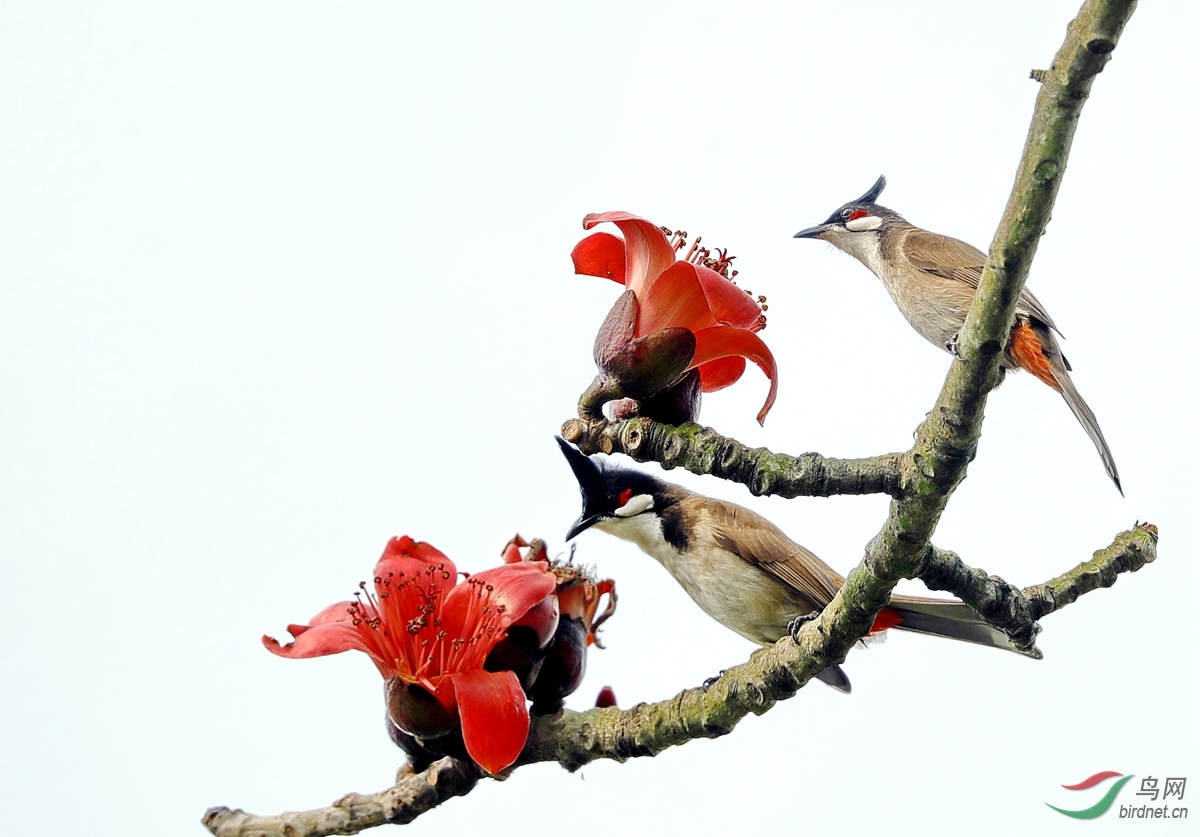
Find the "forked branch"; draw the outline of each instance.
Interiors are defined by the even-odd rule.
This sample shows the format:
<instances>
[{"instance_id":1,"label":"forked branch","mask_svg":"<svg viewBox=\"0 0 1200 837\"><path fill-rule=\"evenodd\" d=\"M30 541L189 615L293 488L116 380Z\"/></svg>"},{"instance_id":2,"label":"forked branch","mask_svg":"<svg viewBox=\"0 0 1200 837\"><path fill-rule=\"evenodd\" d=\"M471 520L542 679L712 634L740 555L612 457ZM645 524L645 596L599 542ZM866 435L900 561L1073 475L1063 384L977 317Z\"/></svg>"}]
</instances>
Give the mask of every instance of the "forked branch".
<instances>
[{"instance_id":1,"label":"forked branch","mask_svg":"<svg viewBox=\"0 0 1200 837\"><path fill-rule=\"evenodd\" d=\"M798 646L789 638L754 653L748 662L728 669L710 685L687 689L670 699L625 710L608 708L577 712L568 710L535 720L526 746L516 765L555 761L571 771L599 758L621 761L636 757L651 756L694 739L726 735L748 714L763 714L781 700L789 698L822 669L845 658L840 641L815 631ZM324 808L263 817L222 807L208 810L202 822L218 837L314 837L354 833L382 824L404 824L446 800L469 792L482 775L472 764L444 758L420 773L401 771L395 786L374 794L351 794ZM997 619L983 614L997 628L1018 633L1039 618L1074 601L1079 595L1114 582L1118 574L1136 571L1156 557L1157 531L1151 524L1143 524L1116 536L1112 544L1066 574L1022 591L962 565L956 555L940 551L930 557L929 570L948 578L963 578L946 586L970 601L969 589L978 589L982 612L996 610L985 603L990 595L999 605ZM1022 621L1006 617L1009 610L1025 614ZM845 600L842 609L854 606Z\"/></svg>"}]
</instances>

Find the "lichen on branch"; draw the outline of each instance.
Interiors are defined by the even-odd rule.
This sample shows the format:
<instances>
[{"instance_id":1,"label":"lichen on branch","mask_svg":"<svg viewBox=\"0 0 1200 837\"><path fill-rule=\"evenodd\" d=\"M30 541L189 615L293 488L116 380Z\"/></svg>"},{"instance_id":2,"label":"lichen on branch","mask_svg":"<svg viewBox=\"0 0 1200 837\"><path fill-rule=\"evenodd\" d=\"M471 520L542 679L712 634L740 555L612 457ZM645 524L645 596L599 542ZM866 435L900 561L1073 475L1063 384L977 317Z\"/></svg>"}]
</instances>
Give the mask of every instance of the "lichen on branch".
<instances>
[{"instance_id":1,"label":"lichen on branch","mask_svg":"<svg viewBox=\"0 0 1200 837\"><path fill-rule=\"evenodd\" d=\"M772 495L781 497L851 495L884 493L896 496L900 491L899 453L861 459L833 459L811 452L796 456L774 453L764 448L751 448L712 429L691 423L676 427L658 423L646 418L634 418L621 421L570 419L562 425L562 436L586 453L622 453L640 462L658 462L667 468L682 467L694 473L711 475L743 484L756 496Z\"/></svg>"},{"instance_id":2,"label":"lichen on branch","mask_svg":"<svg viewBox=\"0 0 1200 837\"><path fill-rule=\"evenodd\" d=\"M798 645L789 637L754 653L747 662L727 669L711 684L688 689L667 700L623 710L611 707L580 712L565 710L554 715L535 718L525 748L512 769L531 763L556 762L571 771L600 758L618 761L650 756L698 738L715 738L730 733L747 714L763 714L780 701L790 697L826 666L843 661L847 647L843 637L806 629ZM394 787L372 794L351 794L324 808L264 817L226 808L210 808L202 821L217 837L314 837L354 833L377 825L406 823L448 799L468 793L484 774L471 764L445 757L418 774L402 770ZM1024 612L1027 624L1068 604L1087 592L1113 583L1117 574L1136 571L1156 558L1157 530L1152 524L1141 524L1116 536L1112 544L1061 577L1021 590L963 565L954 554L934 549L926 565L934 580L952 579L947 587L968 601L975 597L985 612L997 610L985 603L989 595L997 598L1000 613ZM981 612L997 628L1019 634L1021 625ZM848 599L840 607L854 607Z\"/></svg>"},{"instance_id":3,"label":"lichen on branch","mask_svg":"<svg viewBox=\"0 0 1200 837\"><path fill-rule=\"evenodd\" d=\"M1022 593L1029 603L1030 614L1033 619L1039 619L1075 601L1079 596L1102 587L1112 587L1119 574L1139 571L1145 564L1153 562L1157 555L1158 529L1151 523L1138 523L1132 530L1119 534L1111 545L1094 553L1092 559L1043 584L1025 588Z\"/></svg>"},{"instance_id":4,"label":"lichen on branch","mask_svg":"<svg viewBox=\"0 0 1200 837\"><path fill-rule=\"evenodd\" d=\"M299 812L287 812L271 816L259 816L237 809L216 806L205 813L202 822L216 837L317 837L351 834L379 825L407 823L450 798L468 793L484 774L472 763L444 757L417 774L402 768L393 787L374 794L348 794L327 807Z\"/></svg>"},{"instance_id":5,"label":"lichen on branch","mask_svg":"<svg viewBox=\"0 0 1200 837\"><path fill-rule=\"evenodd\" d=\"M987 396L998 381L1000 358L1015 316L1017 303L1040 239L1050 218L1082 106L1097 74L1103 69L1136 3L1125 0L1087 0L1072 23L1048 73L1044 76L1012 192L992 244L976 294L958 338L959 360L952 362L942 390L932 410L919 427L913 448L900 461L904 491L892 501L884 527L867 546L866 555L816 626L834 632L830 610L848 597L867 612L853 621L853 629L870 623L900 578L916 576L947 502L964 477L978 446Z\"/></svg>"}]
</instances>

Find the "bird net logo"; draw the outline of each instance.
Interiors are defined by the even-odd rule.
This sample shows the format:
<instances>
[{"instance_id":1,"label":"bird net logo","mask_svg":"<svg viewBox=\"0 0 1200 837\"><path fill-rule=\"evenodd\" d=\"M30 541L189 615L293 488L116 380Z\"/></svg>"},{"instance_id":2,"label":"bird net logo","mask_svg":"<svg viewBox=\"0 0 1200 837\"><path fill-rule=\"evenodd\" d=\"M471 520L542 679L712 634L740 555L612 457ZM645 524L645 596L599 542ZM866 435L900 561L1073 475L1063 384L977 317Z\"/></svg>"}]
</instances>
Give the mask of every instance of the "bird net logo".
<instances>
[{"instance_id":1,"label":"bird net logo","mask_svg":"<svg viewBox=\"0 0 1200 837\"><path fill-rule=\"evenodd\" d=\"M1117 819L1187 819L1188 808L1172 804L1183 800L1186 784L1186 777L1170 777L1162 778L1147 776L1141 779L1140 788L1135 794L1132 804L1118 806ZM1093 801L1091 805L1078 809L1069 809L1045 803L1048 807L1067 817L1086 820L1100 817L1108 812L1127 783L1136 777L1132 774L1126 775L1113 771L1103 771L1095 774L1076 784L1061 786L1066 790L1075 792L1094 791L1084 796L1082 800ZM1094 796L1101 791L1092 790L1102 786L1107 786L1098 800Z\"/></svg>"}]
</instances>

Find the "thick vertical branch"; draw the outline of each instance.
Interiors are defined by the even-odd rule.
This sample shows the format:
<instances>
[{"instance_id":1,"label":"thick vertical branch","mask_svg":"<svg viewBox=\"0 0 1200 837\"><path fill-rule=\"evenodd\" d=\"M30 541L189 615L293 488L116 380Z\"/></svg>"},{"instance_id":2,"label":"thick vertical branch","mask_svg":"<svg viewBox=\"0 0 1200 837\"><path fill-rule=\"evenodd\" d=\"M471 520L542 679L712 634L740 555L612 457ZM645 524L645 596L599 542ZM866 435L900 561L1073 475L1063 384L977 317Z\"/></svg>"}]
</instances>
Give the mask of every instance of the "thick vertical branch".
<instances>
[{"instance_id":1,"label":"thick vertical branch","mask_svg":"<svg viewBox=\"0 0 1200 837\"><path fill-rule=\"evenodd\" d=\"M999 363L1038 242L1049 221L1081 111L1096 76L1105 66L1136 3L1131 0L1086 0L1048 71L1039 75L1042 86L1010 199L993 241L981 281L958 341L962 362L953 362L935 406L919 429L914 446L902 463L904 494L892 502L883 530L867 546L866 557L820 620L808 629L832 632L849 646L864 633L899 578L915 576L943 510L976 452L987 396L998 380Z\"/></svg>"}]
</instances>

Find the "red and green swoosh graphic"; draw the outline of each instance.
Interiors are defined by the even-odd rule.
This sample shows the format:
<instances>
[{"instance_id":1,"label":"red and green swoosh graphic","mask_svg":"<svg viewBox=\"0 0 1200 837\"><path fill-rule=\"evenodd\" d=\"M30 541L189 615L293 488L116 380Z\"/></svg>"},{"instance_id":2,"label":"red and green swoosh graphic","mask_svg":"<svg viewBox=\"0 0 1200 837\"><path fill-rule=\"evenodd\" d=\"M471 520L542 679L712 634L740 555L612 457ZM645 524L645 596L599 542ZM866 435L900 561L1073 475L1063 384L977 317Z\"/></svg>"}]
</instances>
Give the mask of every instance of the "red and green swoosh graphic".
<instances>
[{"instance_id":1,"label":"red and green swoosh graphic","mask_svg":"<svg viewBox=\"0 0 1200 837\"><path fill-rule=\"evenodd\" d=\"M1045 803L1054 810L1064 815L1078 819L1095 819L1108 811L1122 787L1135 776L1131 775L1124 775L1114 771L1104 771L1095 774L1074 785L1063 785L1064 789L1076 791L1090 789L1112 778L1120 777L1097 803L1087 808L1079 810L1067 810Z\"/></svg>"}]
</instances>

